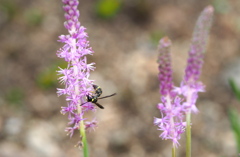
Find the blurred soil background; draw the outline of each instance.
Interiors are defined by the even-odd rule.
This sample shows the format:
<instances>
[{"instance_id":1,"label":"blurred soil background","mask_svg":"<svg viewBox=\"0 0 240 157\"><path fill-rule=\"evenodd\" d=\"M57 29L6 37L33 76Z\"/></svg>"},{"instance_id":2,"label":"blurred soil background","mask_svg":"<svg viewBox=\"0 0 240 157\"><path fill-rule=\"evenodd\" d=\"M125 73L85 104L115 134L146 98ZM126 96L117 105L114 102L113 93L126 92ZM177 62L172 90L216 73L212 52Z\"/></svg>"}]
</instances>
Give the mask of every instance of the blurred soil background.
<instances>
[{"instance_id":1,"label":"blurred soil background","mask_svg":"<svg viewBox=\"0 0 240 157\"><path fill-rule=\"evenodd\" d=\"M92 1L88 0L80 0L80 23L87 28L90 44L95 52L93 56L88 56L88 62L96 62L96 69L91 75L91 79L96 80L96 84L102 86L104 96L116 92L117 96L98 101L106 108L102 110L97 108L96 117L99 126L95 131L88 133L88 139L91 157L171 157L171 141L164 141L158 137L161 133L153 123L153 117L161 117L156 105L160 102L157 61L157 45L160 38L166 35L173 41L172 51L175 85L178 86L183 76L192 33L197 18L205 6L212 4L215 9L215 15L203 68L201 80L206 86L206 92L200 94L197 105L200 111L197 115L193 115L192 136L192 157L237 157L237 150L234 135L231 129L227 114L228 109L233 108L240 113L240 106L229 87L228 78L234 78L240 88L240 1L232 0L129 0L122 1L106 0ZM68 33L63 26L64 19L61 0L0 0L0 150L0 157L76 157L82 155L81 150L75 147L79 139L78 132L70 139L64 131L68 121L66 116L60 115L61 106L67 105L64 96L57 97L56 88L61 86L57 81L56 71L58 66L63 67L67 64L62 60L56 57L56 51L63 45L57 41L59 35ZM183 134L180 146L177 150L177 156L181 157L185 156L185 143Z\"/></svg>"}]
</instances>

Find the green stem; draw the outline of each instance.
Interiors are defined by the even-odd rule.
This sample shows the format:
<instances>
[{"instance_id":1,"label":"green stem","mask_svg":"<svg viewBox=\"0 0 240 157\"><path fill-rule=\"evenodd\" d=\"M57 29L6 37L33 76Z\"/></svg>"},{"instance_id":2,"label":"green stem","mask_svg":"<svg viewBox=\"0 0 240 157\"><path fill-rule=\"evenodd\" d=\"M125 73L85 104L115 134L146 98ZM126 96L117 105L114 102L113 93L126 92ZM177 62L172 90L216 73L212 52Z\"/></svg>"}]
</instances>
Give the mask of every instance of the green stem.
<instances>
[{"instance_id":1,"label":"green stem","mask_svg":"<svg viewBox=\"0 0 240 157\"><path fill-rule=\"evenodd\" d=\"M173 143L172 152L172 157L176 157L176 148L174 144Z\"/></svg>"},{"instance_id":2,"label":"green stem","mask_svg":"<svg viewBox=\"0 0 240 157\"><path fill-rule=\"evenodd\" d=\"M87 140L85 132L85 127L83 121L81 121L80 124L80 134L82 138L83 146L83 156L85 157L89 157L88 146Z\"/></svg>"},{"instance_id":3,"label":"green stem","mask_svg":"<svg viewBox=\"0 0 240 157\"><path fill-rule=\"evenodd\" d=\"M186 157L191 157L191 112L188 112L186 116L186 120L187 124L186 129Z\"/></svg>"}]
</instances>

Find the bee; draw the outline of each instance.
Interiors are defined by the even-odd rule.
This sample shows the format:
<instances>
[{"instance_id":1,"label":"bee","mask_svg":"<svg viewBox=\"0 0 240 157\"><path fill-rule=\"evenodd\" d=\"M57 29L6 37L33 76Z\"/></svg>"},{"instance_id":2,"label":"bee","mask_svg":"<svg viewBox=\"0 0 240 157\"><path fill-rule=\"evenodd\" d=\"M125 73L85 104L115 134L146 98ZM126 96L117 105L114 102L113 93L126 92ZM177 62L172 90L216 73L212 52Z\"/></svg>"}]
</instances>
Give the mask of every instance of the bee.
<instances>
[{"instance_id":1,"label":"bee","mask_svg":"<svg viewBox=\"0 0 240 157\"><path fill-rule=\"evenodd\" d=\"M100 86L98 86L94 84L93 83L93 87L95 91L95 95L96 93L97 97L100 97L102 93L102 88L101 90Z\"/></svg>"},{"instance_id":2,"label":"bee","mask_svg":"<svg viewBox=\"0 0 240 157\"><path fill-rule=\"evenodd\" d=\"M98 103L97 104L98 99L102 99L110 97L116 95L116 93L113 93L113 94L102 97L100 97L102 93L102 91L101 87L94 84L93 83L93 87L95 91L96 92L92 95L86 95L87 99L87 102L81 104L80 106L84 105L85 103L90 102L94 104L99 107L99 108L104 109L104 107Z\"/></svg>"}]
</instances>

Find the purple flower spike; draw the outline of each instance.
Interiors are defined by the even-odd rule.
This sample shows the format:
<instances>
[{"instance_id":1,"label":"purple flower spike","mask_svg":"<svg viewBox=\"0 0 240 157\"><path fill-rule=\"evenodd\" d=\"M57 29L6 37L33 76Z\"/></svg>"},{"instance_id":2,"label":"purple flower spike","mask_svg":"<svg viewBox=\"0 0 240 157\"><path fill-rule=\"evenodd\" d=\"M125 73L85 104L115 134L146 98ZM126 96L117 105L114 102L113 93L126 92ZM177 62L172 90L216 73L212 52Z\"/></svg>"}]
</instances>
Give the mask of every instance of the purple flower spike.
<instances>
[{"instance_id":1,"label":"purple flower spike","mask_svg":"<svg viewBox=\"0 0 240 157\"><path fill-rule=\"evenodd\" d=\"M197 113L198 111L197 107L195 105L196 102L198 97L198 92L203 92L205 87L201 82L198 82L201 73L201 69L203 64L203 59L205 50L207 43L209 31L212 23L213 16L213 12L214 10L212 6L207 6L202 12L199 17L196 24L193 34L192 41L189 52L189 58L188 56L187 66L185 70L185 76L180 87L188 105L188 112L192 112Z\"/></svg>"},{"instance_id":2,"label":"purple flower spike","mask_svg":"<svg viewBox=\"0 0 240 157\"><path fill-rule=\"evenodd\" d=\"M159 73L158 77L160 82L160 86L161 102L157 106L161 114L161 118L154 118L154 124L158 126L158 130L161 130L162 132L160 136L163 139L171 139L173 143L174 147L176 147L180 145L178 141L180 139L180 135L185 132L187 124L185 120L187 114L188 116L192 112L197 113L198 110L196 106L196 102L198 97L198 92L204 92L204 85L198 81L203 63L203 57L207 41L209 30L210 29L213 15L213 9L211 6L207 6L201 14L197 22L193 35L192 43L190 49L189 53L189 57L185 71L185 75L180 87L174 87L172 80L172 73L170 51L171 41L166 37L162 38L159 43L159 57L158 61L159 65Z\"/></svg>"},{"instance_id":3,"label":"purple flower spike","mask_svg":"<svg viewBox=\"0 0 240 157\"><path fill-rule=\"evenodd\" d=\"M60 83L65 85L64 89L57 88L57 92L58 96L62 95L66 95L67 107L62 107L61 114L68 114L69 124L70 126L65 129L71 137L76 129L78 130L81 122L85 121L84 114L90 110L95 111L93 104L89 103L87 108L79 105L86 101L86 95L90 95L94 90L92 86L94 80L89 80L90 71L92 71L96 68L93 65L96 63L87 63L87 59L86 55L91 55L94 53L89 45L87 38L88 36L86 32L85 33L86 28L80 25L78 19L80 15L79 11L77 9L79 3L78 0L62 0L63 4L64 4L63 9L65 11L65 15L66 22L63 24L70 34L66 35L60 35L58 41L64 43L64 46L57 52L57 56L63 59L69 63L66 69L59 68L58 73L60 75L59 80ZM87 128L95 129L97 123L94 118L94 123L90 124L89 122L85 123Z\"/></svg>"},{"instance_id":4,"label":"purple flower spike","mask_svg":"<svg viewBox=\"0 0 240 157\"><path fill-rule=\"evenodd\" d=\"M189 52L189 56L187 66L185 70L185 76L184 78L186 82L191 81L197 81L199 78L201 71L201 70L203 63L203 59L206 46L209 32L212 23L213 13L214 10L212 6L208 6L203 10L198 19L194 30L191 44Z\"/></svg>"},{"instance_id":5,"label":"purple flower spike","mask_svg":"<svg viewBox=\"0 0 240 157\"><path fill-rule=\"evenodd\" d=\"M158 126L160 130L164 132L159 136L163 139L171 139L176 147L177 146L179 145L178 141L180 138L180 134L184 133L185 126L182 119L184 117L183 112L184 109L181 105L181 101L180 97L176 96L176 92L172 89L174 89L172 78L171 57L170 52L171 40L167 37L165 37L160 40L159 45L159 57L158 61L159 65L158 70L159 68L159 73L158 77L160 82L160 94L162 95L161 99L162 103L159 103L157 107L160 111L162 118L154 118L154 124Z\"/></svg>"},{"instance_id":6,"label":"purple flower spike","mask_svg":"<svg viewBox=\"0 0 240 157\"><path fill-rule=\"evenodd\" d=\"M172 76L171 59L170 51L171 41L168 37L165 37L161 39L159 43L159 56L158 61L159 65L158 70L159 68L159 73L158 77L160 82L160 93L161 95L165 95L169 94L173 87Z\"/></svg>"}]
</instances>

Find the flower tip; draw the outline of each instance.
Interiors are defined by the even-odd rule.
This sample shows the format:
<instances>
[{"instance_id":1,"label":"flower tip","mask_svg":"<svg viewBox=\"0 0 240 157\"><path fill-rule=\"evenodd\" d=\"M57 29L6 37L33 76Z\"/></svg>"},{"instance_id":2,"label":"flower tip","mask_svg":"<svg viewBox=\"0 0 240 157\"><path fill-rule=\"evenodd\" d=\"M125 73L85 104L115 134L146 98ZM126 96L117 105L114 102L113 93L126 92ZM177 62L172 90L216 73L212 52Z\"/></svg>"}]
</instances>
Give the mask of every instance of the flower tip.
<instances>
[{"instance_id":1,"label":"flower tip","mask_svg":"<svg viewBox=\"0 0 240 157\"><path fill-rule=\"evenodd\" d=\"M206 12L213 13L214 11L214 10L213 6L210 5L206 7L205 10Z\"/></svg>"},{"instance_id":2,"label":"flower tip","mask_svg":"<svg viewBox=\"0 0 240 157\"><path fill-rule=\"evenodd\" d=\"M166 36L164 37L160 40L160 45L162 45L164 47L169 47L171 44L171 40Z\"/></svg>"}]
</instances>

